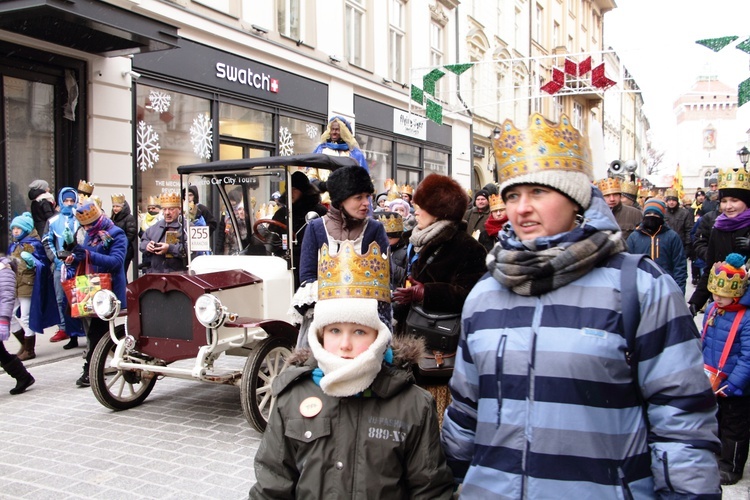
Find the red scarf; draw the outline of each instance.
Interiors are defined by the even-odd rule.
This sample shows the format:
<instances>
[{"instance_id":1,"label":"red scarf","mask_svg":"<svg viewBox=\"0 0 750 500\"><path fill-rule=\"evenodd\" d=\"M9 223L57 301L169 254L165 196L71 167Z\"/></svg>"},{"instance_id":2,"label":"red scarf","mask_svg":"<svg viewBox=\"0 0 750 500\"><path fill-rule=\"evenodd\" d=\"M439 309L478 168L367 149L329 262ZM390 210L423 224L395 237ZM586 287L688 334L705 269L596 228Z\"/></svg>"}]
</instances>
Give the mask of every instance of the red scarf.
<instances>
[{"instance_id":1,"label":"red scarf","mask_svg":"<svg viewBox=\"0 0 750 500\"><path fill-rule=\"evenodd\" d=\"M508 220L507 216L503 215L500 219L496 219L491 216L486 220L485 225L485 229L488 235L492 238L496 238L499 232L503 227Z\"/></svg>"}]
</instances>

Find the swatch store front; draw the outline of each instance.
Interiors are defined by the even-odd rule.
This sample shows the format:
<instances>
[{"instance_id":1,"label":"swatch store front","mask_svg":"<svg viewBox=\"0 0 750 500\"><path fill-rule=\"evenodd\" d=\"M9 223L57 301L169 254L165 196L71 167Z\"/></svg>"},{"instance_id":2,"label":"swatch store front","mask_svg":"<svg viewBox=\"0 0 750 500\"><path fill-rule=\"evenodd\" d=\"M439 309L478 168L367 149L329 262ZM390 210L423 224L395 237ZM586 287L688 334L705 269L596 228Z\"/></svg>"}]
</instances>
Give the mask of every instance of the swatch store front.
<instances>
[{"instance_id":1,"label":"swatch store front","mask_svg":"<svg viewBox=\"0 0 750 500\"><path fill-rule=\"evenodd\" d=\"M148 197L179 190L178 166L218 160L310 153L317 146L328 111L328 89L327 85L182 38L179 48L160 53L135 55L132 68L140 75L135 86L134 135L133 154L135 163L134 192L139 209L145 213ZM199 201L217 214L220 210L218 198L209 186L199 186ZM257 200L259 205L269 200Z\"/></svg>"}]
</instances>

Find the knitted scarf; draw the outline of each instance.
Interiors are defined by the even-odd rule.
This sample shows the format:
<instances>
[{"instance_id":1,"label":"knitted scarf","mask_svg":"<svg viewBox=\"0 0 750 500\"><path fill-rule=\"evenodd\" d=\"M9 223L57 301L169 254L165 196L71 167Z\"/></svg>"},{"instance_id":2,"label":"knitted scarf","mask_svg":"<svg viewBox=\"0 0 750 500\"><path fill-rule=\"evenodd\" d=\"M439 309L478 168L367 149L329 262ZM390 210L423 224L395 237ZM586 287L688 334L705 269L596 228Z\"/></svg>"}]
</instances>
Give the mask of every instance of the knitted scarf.
<instances>
[{"instance_id":1,"label":"knitted scarf","mask_svg":"<svg viewBox=\"0 0 750 500\"><path fill-rule=\"evenodd\" d=\"M749 208L731 219L724 214L718 215L713 227L720 231L727 232L731 232L748 227L750 226L750 209Z\"/></svg>"},{"instance_id":2,"label":"knitted scarf","mask_svg":"<svg viewBox=\"0 0 750 500\"><path fill-rule=\"evenodd\" d=\"M487 268L493 278L517 294L525 296L538 296L566 285L587 274L592 268L612 255L626 251L626 246L620 231L597 231L590 234L577 232L582 238L576 241L536 250L514 247L508 248L507 242L502 241L492 249L487 258Z\"/></svg>"},{"instance_id":3,"label":"knitted scarf","mask_svg":"<svg viewBox=\"0 0 750 500\"><path fill-rule=\"evenodd\" d=\"M500 219L496 219L493 217L488 218L485 223L485 229L489 237L495 238L508 220L507 216L503 215Z\"/></svg>"},{"instance_id":4,"label":"knitted scarf","mask_svg":"<svg viewBox=\"0 0 750 500\"><path fill-rule=\"evenodd\" d=\"M86 229L89 240L89 246L97 246L101 244L104 248L107 248L113 239L108 231L114 227L114 223L106 216L102 215L97 221L97 222Z\"/></svg>"},{"instance_id":5,"label":"knitted scarf","mask_svg":"<svg viewBox=\"0 0 750 500\"><path fill-rule=\"evenodd\" d=\"M424 229L414 228L409 241L414 247L416 253L420 253L421 249L438 237L449 228L457 228L456 222L448 220L438 220Z\"/></svg>"},{"instance_id":6,"label":"knitted scarf","mask_svg":"<svg viewBox=\"0 0 750 500\"><path fill-rule=\"evenodd\" d=\"M359 235L364 231L365 223L367 219L356 219L351 217L344 211L331 206L324 217L324 221L328 234L338 241L351 240L356 240Z\"/></svg>"}]
</instances>

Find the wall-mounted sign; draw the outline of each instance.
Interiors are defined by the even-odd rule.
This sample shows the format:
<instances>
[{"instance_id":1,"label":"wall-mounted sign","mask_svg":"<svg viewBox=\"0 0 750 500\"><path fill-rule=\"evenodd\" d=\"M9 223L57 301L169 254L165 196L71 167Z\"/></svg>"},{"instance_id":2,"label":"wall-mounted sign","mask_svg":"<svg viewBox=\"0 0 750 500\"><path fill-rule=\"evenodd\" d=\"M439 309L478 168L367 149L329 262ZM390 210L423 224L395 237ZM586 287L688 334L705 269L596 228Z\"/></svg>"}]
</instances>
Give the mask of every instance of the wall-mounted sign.
<instances>
[{"instance_id":1,"label":"wall-mounted sign","mask_svg":"<svg viewBox=\"0 0 750 500\"><path fill-rule=\"evenodd\" d=\"M421 140L426 140L427 134L427 122L426 118L420 117L398 109L393 109L393 131L398 134Z\"/></svg>"},{"instance_id":2,"label":"wall-mounted sign","mask_svg":"<svg viewBox=\"0 0 750 500\"><path fill-rule=\"evenodd\" d=\"M485 146L473 145L473 156L479 158L484 158L485 156Z\"/></svg>"}]
</instances>

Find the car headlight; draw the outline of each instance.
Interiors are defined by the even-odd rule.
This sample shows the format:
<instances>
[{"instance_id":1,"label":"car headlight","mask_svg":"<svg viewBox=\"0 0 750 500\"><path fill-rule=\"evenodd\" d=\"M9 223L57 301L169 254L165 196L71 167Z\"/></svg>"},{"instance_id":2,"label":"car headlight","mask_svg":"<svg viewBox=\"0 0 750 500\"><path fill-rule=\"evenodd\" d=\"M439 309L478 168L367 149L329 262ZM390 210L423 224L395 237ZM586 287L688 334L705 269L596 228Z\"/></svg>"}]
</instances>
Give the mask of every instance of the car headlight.
<instances>
[{"instance_id":1,"label":"car headlight","mask_svg":"<svg viewBox=\"0 0 750 500\"><path fill-rule=\"evenodd\" d=\"M226 318L226 308L221 303L219 299L210 294L204 294L197 299L194 307L197 319L203 325L208 328L218 328L223 324Z\"/></svg>"},{"instance_id":2,"label":"car headlight","mask_svg":"<svg viewBox=\"0 0 750 500\"><path fill-rule=\"evenodd\" d=\"M99 318L105 321L109 321L117 317L120 311L121 306L120 302L112 291L103 289L96 293L93 298L93 305L94 311Z\"/></svg>"}]
</instances>

